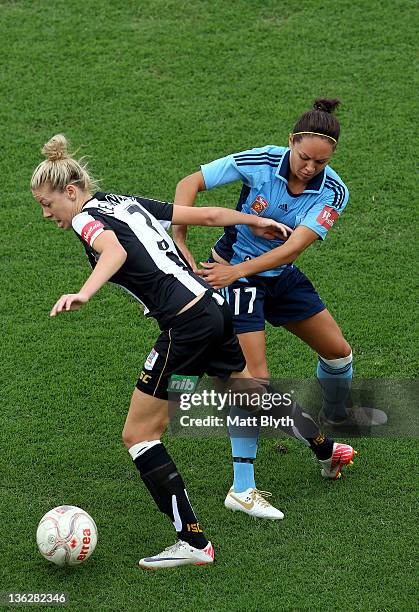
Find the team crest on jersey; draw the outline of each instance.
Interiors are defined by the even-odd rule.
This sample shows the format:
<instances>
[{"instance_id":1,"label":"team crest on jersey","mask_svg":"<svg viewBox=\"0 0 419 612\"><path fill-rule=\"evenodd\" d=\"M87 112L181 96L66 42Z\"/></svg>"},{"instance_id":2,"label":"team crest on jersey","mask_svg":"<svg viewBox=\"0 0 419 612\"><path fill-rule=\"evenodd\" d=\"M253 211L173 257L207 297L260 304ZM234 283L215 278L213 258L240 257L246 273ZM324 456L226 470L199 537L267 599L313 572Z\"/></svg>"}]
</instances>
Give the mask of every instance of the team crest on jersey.
<instances>
[{"instance_id":1,"label":"team crest on jersey","mask_svg":"<svg viewBox=\"0 0 419 612\"><path fill-rule=\"evenodd\" d=\"M334 223L339 217L339 215L335 209L329 206L325 206L318 216L316 220L317 222L328 230L333 227Z\"/></svg>"},{"instance_id":2,"label":"team crest on jersey","mask_svg":"<svg viewBox=\"0 0 419 612\"><path fill-rule=\"evenodd\" d=\"M144 365L144 369L151 371L158 357L158 355L157 351L153 348L147 358Z\"/></svg>"},{"instance_id":3,"label":"team crest on jersey","mask_svg":"<svg viewBox=\"0 0 419 612\"><path fill-rule=\"evenodd\" d=\"M260 196L257 196L251 206L251 210L256 214L258 215L262 213L269 205L269 204L265 199Z\"/></svg>"}]
</instances>

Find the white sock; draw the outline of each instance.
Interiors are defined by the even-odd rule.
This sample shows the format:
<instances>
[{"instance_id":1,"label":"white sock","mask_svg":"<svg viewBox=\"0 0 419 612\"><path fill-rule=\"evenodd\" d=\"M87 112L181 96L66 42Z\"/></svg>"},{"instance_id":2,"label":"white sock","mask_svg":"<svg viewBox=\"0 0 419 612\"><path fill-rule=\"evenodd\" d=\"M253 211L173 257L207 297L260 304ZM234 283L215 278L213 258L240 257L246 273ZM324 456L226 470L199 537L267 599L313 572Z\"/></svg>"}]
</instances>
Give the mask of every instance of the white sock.
<instances>
[{"instance_id":1,"label":"white sock","mask_svg":"<svg viewBox=\"0 0 419 612\"><path fill-rule=\"evenodd\" d=\"M128 450L134 462L137 457L138 457L145 453L149 449L158 444L162 444L160 440L154 440L150 441L143 441L133 445Z\"/></svg>"}]
</instances>

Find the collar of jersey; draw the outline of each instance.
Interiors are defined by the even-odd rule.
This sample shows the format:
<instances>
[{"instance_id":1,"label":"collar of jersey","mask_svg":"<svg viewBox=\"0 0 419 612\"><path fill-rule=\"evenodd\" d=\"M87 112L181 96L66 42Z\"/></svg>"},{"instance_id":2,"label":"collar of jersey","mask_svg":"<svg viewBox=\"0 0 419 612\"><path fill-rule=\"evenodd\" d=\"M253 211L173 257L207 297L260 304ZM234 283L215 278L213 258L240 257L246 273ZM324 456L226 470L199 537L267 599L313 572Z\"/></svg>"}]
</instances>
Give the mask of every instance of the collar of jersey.
<instances>
[{"instance_id":1,"label":"collar of jersey","mask_svg":"<svg viewBox=\"0 0 419 612\"><path fill-rule=\"evenodd\" d=\"M290 159L290 149L288 149L282 158L274 175L288 185L288 178L290 166L289 157ZM320 193L323 187L325 179L326 173L326 169L323 169L321 172L308 182L307 187L303 193Z\"/></svg>"},{"instance_id":2,"label":"collar of jersey","mask_svg":"<svg viewBox=\"0 0 419 612\"><path fill-rule=\"evenodd\" d=\"M100 194L100 192L96 192L91 198L84 203L82 207L80 212L82 212L85 207L89 207L88 206L92 201L96 199L96 196Z\"/></svg>"}]
</instances>

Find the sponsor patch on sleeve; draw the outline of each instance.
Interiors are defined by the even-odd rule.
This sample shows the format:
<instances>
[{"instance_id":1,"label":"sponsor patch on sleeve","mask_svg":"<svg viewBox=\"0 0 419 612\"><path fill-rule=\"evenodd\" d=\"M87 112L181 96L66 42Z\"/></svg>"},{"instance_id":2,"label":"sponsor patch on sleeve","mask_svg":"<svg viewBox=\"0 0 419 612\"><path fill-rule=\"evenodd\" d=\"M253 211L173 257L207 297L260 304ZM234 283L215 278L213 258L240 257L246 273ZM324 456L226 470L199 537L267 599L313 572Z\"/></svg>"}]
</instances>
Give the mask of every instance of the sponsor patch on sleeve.
<instances>
[{"instance_id":1,"label":"sponsor patch on sleeve","mask_svg":"<svg viewBox=\"0 0 419 612\"><path fill-rule=\"evenodd\" d=\"M144 365L144 369L151 371L159 355L157 351L153 348L147 358Z\"/></svg>"},{"instance_id":2,"label":"sponsor patch on sleeve","mask_svg":"<svg viewBox=\"0 0 419 612\"><path fill-rule=\"evenodd\" d=\"M81 231L81 236L86 243L91 246L94 240L97 236L105 228L101 221L97 220L92 220L84 225Z\"/></svg>"},{"instance_id":3,"label":"sponsor patch on sleeve","mask_svg":"<svg viewBox=\"0 0 419 612\"><path fill-rule=\"evenodd\" d=\"M331 207L326 205L323 209L319 214L316 220L317 222L328 230L333 227L334 223L339 217L339 215L335 209Z\"/></svg>"}]
</instances>

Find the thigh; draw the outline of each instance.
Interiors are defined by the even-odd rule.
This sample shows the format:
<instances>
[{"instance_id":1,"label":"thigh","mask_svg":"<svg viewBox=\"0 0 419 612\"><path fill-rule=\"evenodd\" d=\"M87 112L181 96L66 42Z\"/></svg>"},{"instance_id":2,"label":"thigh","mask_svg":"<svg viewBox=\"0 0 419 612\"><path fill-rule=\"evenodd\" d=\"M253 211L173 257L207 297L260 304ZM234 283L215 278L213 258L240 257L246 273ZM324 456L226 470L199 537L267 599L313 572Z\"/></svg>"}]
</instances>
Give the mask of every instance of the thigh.
<instances>
[{"instance_id":1,"label":"thigh","mask_svg":"<svg viewBox=\"0 0 419 612\"><path fill-rule=\"evenodd\" d=\"M248 283L238 281L221 291L228 301L233 320L233 324L251 376L259 378L268 378L269 376L266 358L265 324L265 316L264 312L266 292L266 279L250 277Z\"/></svg>"},{"instance_id":2,"label":"thigh","mask_svg":"<svg viewBox=\"0 0 419 612\"><path fill-rule=\"evenodd\" d=\"M324 310L326 307L309 279L295 266L291 266L283 271L280 275L274 278L270 277L265 302L265 319L275 326L285 326L287 323L304 320Z\"/></svg>"},{"instance_id":3,"label":"thigh","mask_svg":"<svg viewBox=\"0 0 419 612\"><path fill-rule=\"evenodd\" d=\"M291 322L284 325L286 329L301 339L320 355L326 359L335 359L347 356L351 353L351 348L345 339L339 327L327 309L314 315L303 320Z\"/></svg>"},{"instance_id":4,"label":"thigh","mask_svg":"<svg viewBox=\"0 0 419 612\"><path fill-rule=\"evenodd\" d=\"M238 336L239 341L246 360L247 367L251 375L258 378L269 378L269 374L266 356L266 344L265 331L257 331L253 332L243 333Z\"/></svg>"},{"instance_id":5,"label":"thigh","mask_svg":"<svg viewBox=\"0 0 419 612\"><path fill-rule=\"evenodd\" d=\"M218 304L214 302L211 306L211 310L210 315L213 322L218 321L217 331L223 331L219 337L214 333L211 343L206 351L202 365L204 372L210 376L215 376L222 379L226 379L235 373L244 371L246 367L246 361L233 326L233 322L231 313L228 305L224 300L224 304Z\"/></svg>"},{"instance_id":6,"label":"thigh","mask_svg":"<svg viewBox=\"0 0 419 612\"><path fill-rule=\"evenodd\" d=\"M148 395L137 389L135 389L132 396L130 405L123 432L123 439L126 446L129 447L141 441L159 439L168 424L168 401Z\"/></svg>"}]
</instances>

